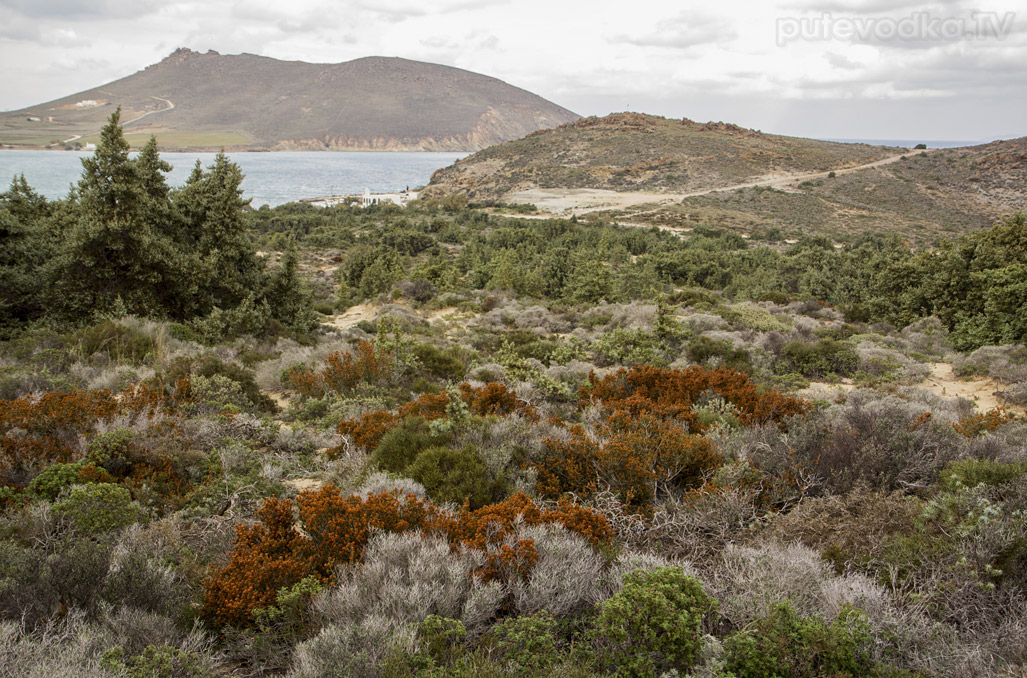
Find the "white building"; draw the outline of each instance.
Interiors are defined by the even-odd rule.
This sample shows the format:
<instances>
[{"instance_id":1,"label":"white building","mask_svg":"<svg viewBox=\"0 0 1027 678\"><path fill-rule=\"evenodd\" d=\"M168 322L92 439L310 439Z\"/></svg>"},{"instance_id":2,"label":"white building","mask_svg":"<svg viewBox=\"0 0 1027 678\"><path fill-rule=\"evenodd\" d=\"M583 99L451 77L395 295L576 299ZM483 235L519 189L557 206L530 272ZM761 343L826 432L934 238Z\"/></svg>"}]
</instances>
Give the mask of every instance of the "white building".
<instances>
[{"instance_id":1,"label":"white building","mask_svg":"<svg viewBox=\"0 0 1027 678\"><path fill-rule=\"evenodd\" d=\"M397 193L372 193L366 187L361 199L361 207L367 207L377 204L381 204L389 202L401 206L406 206L408 202L416 200L419 192L407 190Z\"/></svg>"}]
</instances>

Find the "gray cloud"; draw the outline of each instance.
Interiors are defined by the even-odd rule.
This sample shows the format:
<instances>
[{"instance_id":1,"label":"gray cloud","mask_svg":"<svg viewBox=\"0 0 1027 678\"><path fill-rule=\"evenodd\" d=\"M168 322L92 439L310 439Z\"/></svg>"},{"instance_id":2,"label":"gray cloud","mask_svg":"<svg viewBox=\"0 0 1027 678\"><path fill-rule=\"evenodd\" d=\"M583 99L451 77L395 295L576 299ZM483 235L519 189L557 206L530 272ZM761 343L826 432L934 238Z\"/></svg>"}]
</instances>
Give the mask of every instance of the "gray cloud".
<instances>
[{"instance_id":1,"label":"gray cloud","mask_svg":"<svg viewBox=\"0 0 1027 678\"><path fill-rule=\"evenodd\" d=\"M843 55L832 52L826 52L823 56L826 61L834 68L846 70L855 70L863 68L863 65L856 62Z\"/></svg>"},{"instance_id":2,"label":"gray cloud","mask_svg":"<svg viewBox=\"0 0 1027 678\"><path fill-rule=\"evenodd\" d=\"M619 34L607 36L611 42L625 43L641 47L654 47L684 49L707 44L729 42L737 37L737 33L727 18L711 16L692 12L657 21L652 30L633 34Z\"/></svg>"},{"instance_id":3,"label":"gray cloud","mask_svg":"<svg viewBox=\"0 0 1027 678\"><path fill-rule=\"evenodd\" d=\"M128 16L139 17L160 9L161 4L158 0L3 0L0 3L0 8L8 8L26 17L41 19L52 19L64 21L84 19L120 18Z\"/></svg>"}]
</instances>

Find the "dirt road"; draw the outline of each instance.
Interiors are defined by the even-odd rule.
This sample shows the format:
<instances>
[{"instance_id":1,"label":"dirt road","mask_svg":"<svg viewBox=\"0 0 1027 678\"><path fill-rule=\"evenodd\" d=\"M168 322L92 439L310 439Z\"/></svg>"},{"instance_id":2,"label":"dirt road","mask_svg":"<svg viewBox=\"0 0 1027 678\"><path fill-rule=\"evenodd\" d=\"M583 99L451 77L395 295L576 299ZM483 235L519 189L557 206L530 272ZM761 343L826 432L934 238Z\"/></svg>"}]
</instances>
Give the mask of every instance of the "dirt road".
<instances>
[{"instance_id":1,"label":"dirt road","mask_svg":"<svg viewBox=\"0 0 1027 678\"><path fill-rule=\"evenodd\" d=\"M768 174L750 182L683 193L631 192L621 192L599 189L546 189L538 188L507 193L502 199L504 203L531 203L547 214L534 216L538 218L578 215L596 211L619 210L643 204L668 205L677 203L684 199L717 192L764 186L776 188L794 187L804 181L827 178L831 172L840 175L891 164L910 154L908 152L861 165L803 174Z\"/></svg>"}]
</instances>

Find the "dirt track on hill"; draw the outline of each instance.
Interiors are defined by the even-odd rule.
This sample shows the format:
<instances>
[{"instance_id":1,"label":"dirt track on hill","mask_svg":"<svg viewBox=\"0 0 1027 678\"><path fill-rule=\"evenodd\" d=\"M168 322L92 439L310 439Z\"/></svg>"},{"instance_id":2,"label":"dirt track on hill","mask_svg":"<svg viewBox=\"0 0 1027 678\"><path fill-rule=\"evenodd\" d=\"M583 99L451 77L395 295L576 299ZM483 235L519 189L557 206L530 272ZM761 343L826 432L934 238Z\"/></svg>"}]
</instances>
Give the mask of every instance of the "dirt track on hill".
<instances>
[{"instance_id":1,"label":"dirt track on hill","mask_svg":"<svg viewBox=\"0 0 1027 678\"><path fill-rule=\"evenodd\" d=\"M896 162L909 155L908 152L864 164L812 173L794 174L775 174L765 175L751 182L684 193L624 192L600 189L546 189L538 188L508 193L502 198L503 202L532 204L545 213L534 218L579 215L597 211L622 210L633 206L653 204L663 206L677 203L685 199L717 192L764 186L782 189L793 188L800 182L825 178L832 172L839 175L882 166ZM504 215L521 217L524 215Z\"/></svg>"}]
</instances>

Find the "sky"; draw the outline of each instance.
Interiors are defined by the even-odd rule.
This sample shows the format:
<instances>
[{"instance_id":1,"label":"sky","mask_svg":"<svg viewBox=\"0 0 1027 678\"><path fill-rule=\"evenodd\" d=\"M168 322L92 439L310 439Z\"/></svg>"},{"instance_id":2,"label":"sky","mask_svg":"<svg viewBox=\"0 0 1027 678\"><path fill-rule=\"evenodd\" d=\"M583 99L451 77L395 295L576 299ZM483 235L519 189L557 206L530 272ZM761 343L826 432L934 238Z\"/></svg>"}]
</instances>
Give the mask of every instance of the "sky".
<instances>
[{"instance_id":1,"label":"sky","mask_svg":"<svg viewBox=\"0 0 1027 678\"><path fill-rule=\"evenodd\" d=\"M178 47L232 54L246 52L280 59L335 63L366 56L394 56L449 65L489 75L533 92L584 116L629 110L700 121L725 121L768 132L820 138L978 141L1027 136L1027 5L1023 0L941 0L932 4L905 0L722 0L718 2L505 0L0 0L0 110L13 110L72 94L131 74L163 59Z\"/></svg>"}]
</instances>

